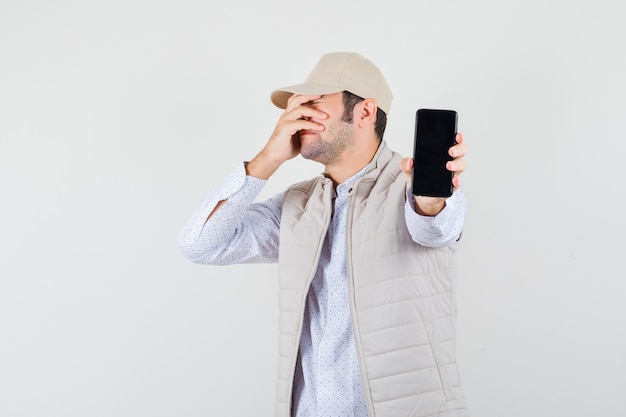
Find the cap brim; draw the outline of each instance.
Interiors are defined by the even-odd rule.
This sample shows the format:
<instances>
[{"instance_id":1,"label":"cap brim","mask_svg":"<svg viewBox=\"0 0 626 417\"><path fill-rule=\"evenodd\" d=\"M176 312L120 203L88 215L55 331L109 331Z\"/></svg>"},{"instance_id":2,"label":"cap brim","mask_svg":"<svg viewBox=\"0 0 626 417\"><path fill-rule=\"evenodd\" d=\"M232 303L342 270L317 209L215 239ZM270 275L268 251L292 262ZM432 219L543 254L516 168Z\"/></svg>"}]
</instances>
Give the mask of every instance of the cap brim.
<instances>
[{"instance_id":1,"label":"cap brim","mask_svg":"<svg viewBox=\"0 0 626 417\"><path fill-rule=\"evenodd\" d=\"M289 99L293 94L312 95L320 95L331 94L343 91L343 89L339 87L326 84L316 83L305 83L296 85L284 87L274 91L271 95L271 100L274 105L281 109L285 109Z\"/></svg>"}]
</instances>

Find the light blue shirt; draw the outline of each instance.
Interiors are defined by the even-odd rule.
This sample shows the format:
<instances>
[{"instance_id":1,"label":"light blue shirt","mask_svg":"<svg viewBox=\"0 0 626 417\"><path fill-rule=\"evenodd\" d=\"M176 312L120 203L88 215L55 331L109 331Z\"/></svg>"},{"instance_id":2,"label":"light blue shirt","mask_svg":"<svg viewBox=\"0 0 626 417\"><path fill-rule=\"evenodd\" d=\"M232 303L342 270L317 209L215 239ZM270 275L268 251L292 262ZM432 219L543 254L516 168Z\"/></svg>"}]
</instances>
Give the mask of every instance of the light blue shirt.
<instances>
[{"instance_id":1,"label":"light blue shirt","mask_svg":"<svg viewBox=\"0 0 626 417\"><path fill-rule=\"evenodd\" d=\"M365 168L350 179L336 187L332 220L325 238L317 270L308 293L293 390L293 417L368 417L351 322L346 263L346 222L349 197L354 185L366 172ZM203 201L181 233L179 245L184 255L193 262L217 265L241 263L277 262L282 193L262 203L253 202L267 181L245 175L245 167L241 165ZM435 217L420 216L415 212L411 195L408 190L405 214L408 228L415 241L426 246L443 246L451 244L460 237L466 213L466 200L461 190L457 190L447 201L444 210ZM209 221L205 221L219 200L229 200Z\"/></svg>"}]
</instances>

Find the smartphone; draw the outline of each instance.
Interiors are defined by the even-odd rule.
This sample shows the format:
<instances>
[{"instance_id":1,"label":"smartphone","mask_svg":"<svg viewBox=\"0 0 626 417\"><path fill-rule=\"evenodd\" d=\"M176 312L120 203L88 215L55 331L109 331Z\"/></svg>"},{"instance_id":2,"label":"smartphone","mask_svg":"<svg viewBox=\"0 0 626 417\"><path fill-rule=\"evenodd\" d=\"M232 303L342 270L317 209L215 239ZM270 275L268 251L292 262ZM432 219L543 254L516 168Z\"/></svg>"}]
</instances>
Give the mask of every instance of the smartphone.
<instances>
[{"instance_id":1,"label":"smartphone","mask_svg":"<svg viewBox=\"0 0 626 417\"><path fill-rule=\"evenodd\" d=\"M446 169L446 163L453 159L449 154L449 148L455 145L456 139L458 114L453 110L431 109L418 109L415 117L414 160L412 183L412 193L419 196L450 197L453 191L452 179L454 173Z\"/></svg>"}]
</instances>

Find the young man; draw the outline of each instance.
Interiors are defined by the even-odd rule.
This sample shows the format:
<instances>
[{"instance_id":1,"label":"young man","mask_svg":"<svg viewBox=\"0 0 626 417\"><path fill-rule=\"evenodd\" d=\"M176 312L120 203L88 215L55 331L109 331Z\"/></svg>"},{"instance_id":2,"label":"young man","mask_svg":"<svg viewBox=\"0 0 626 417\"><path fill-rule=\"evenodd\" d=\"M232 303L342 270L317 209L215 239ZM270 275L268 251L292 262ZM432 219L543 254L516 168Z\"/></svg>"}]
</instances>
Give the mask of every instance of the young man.
<instances>
[{"instance_id":1,"label":"young man","mask_svg":"<svg viewBox=\"0 0 626 417\"><path fill-rule=\"evenodd\" d=\"M446 165L453 173L454 194L448 199L411 195L410 185L413 160L394 153L382 138L393 95L377 66L359 54L339 52L323 55L305 83L276 90L271 97L274 104L285 110L266 144L251 161L242 164L202 202L180 235L180 249L189 261L219 266L238 263L278 262L280 287L280 335L276 417L316 417L467 416L455 360L455 251L463 226L467 206L458 179L465 168L463 135L457 134L457 144L449 149L453 160ZM269 177L286 161L299 155L324 165L323 175L297 184L265 202L253 202Z\"/></svg>"}]
</instances>

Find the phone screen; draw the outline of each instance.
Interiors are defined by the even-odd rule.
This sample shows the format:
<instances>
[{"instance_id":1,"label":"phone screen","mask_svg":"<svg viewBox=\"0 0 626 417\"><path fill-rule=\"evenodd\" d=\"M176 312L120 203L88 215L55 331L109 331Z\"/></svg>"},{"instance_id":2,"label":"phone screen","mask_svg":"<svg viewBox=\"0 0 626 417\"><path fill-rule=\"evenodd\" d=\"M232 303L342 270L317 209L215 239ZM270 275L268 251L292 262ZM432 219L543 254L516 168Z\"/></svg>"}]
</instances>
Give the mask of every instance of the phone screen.
<instances>
[{"instance_id":1,"label":"phone screen","mask_svg":"<svg viewBox=\"0 0 626 417\"><path fill-rule=\"evenodd\" d=\"M420 109L416 112L415 138L414 143L414 162L412 184L412 191L414 195L438 197L448 197L452 195L453 188L452 183L453 172L446 170L446 163L453 159L449 155L449 148L455 144L457 129L457 112L452 110Z\"/></svg>"}]
</instances>

